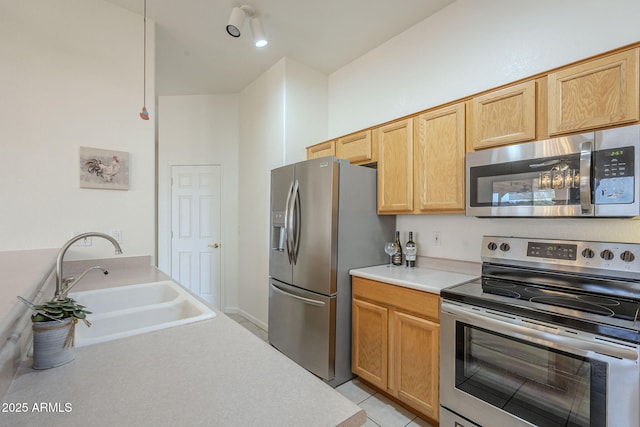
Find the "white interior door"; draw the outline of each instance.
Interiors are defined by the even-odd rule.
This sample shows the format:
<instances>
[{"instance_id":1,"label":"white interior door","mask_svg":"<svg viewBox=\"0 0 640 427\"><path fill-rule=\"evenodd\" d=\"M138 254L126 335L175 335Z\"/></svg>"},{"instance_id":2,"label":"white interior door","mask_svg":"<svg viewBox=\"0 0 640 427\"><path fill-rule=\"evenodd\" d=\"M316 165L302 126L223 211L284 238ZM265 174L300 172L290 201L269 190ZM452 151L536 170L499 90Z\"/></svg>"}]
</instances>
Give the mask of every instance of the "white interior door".
<instances>
[{"instance_id":1,"label":"white interior door","mask_svg":"<svg viewBox=\"0 0 640 427\"><path fill-rule=\"evenodd\" d=\"M221 208L220 203L221 179L220 166L210 165L172 166L172 205L171 272L172 278L216 307L220 309L221 246L220 237Z\"/></svg>"}]
</instances>

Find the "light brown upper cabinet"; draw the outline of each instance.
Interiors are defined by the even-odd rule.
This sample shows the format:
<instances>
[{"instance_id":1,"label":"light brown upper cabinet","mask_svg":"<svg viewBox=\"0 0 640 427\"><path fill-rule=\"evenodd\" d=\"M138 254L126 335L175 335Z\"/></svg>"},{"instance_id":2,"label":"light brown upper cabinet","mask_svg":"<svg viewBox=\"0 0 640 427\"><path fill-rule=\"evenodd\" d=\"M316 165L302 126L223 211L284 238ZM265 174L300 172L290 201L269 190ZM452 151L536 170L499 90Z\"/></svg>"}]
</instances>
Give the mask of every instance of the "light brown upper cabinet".
<instances>
[{"instance_id":1,"label":"light brown upper cabinet","mask_svg":"<svg viewBox=\"0 0 640 427\"><path fill-rule=\"evenodd\" d=\"M306 148L307 152L307 158L308 160L321 157L330 156L335 156L336 154L335 144L335 140L331 140L310 146Z\"/></svg>"},{"instance_id":2,"label":"light brown upper cabinet","mask_svg":"<svg viewBox=\"0 0 640 427\"><path fill-rule=\"evenodd\" d=\"M534 140L536 136L536 82L533 80L515 85L472 98L470 102L469 119L471 145L474 150L514 143Z\"/></svg>"},{"instance_id":3,"label":"light brown upper cabinet","mask_svg":"<svg viewBox=\"0 0 640 427\"><path fill-rule=\"evenodd\" d=\"M639 121L639 89L638 77L639 47L562 69L548 75L548 94L549 110L548 127L550 135L565 133L630 122Z\"/></svg>"},{"instance_id":4,"label":"light brown upper cabinet","mask_svg":"<svg viewBox=\"0 0 640 427\"><path fill-rule=\"evenodd\" d=\"M371 130L363 131L348 135L337 139L336 144L336 156L340 158L346 159L353 164L364 164L376 161L377 156L374 147L372 143Z\"/></svg>"},{"instance_id":5,"label":"light brown upper cabinet","mask_svg":"<svg viewBox=\"0 0 640 427\"><path fill-rule=\"evenodd\" d=\"M403 119L374 129L373 137L378 149L378 214L384 214L409 213L413 211L413 119Z\"/></svg>"},{"instance_id":6,"label":"light brown upper cabinet","mask_svg":"<svg viewBox=\"0 0 640 427\"><path fill-rule=\"evenodd\" d=\"M463 213L465 205L465 103L461 102L456 104L419 115L414 118L414 213Z\"/></svg>"}]
</instances>

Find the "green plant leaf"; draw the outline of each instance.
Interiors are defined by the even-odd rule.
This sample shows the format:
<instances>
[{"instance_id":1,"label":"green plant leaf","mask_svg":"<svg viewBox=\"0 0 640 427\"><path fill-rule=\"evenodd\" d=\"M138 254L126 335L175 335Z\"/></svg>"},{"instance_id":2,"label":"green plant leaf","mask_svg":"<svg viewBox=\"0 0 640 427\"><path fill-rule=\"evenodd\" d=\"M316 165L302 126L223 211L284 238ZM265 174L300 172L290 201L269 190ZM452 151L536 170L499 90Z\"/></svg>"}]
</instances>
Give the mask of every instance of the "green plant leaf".
<instances>
[{"instance_id":1,"label":"green plant leaf","mask_svg":"<svg viewBox=\"0 0 640 427\"><path fill-rule=\"evenodd\" d=\"M85 310L85 306L79 304L70 298L65 298L65 299L49 301L33 307L37 310L42 312L43 314L35 313L32 317L32 322L43 322L50 321L53 319L65 319L71 317L84 320L86 321L86 315L92 312Z\"/></svg>"},{"instance_id":2,"label":"green plant leaf","mask_svg":"<svg viewBox=\"0 0 640 427\"><path fill-rule=\"evenodd\" d=\"M48 302L43 305L46 307L56 308L61 306L60 302L54 301L52 302Z\"/></svg>"}]
</instances>

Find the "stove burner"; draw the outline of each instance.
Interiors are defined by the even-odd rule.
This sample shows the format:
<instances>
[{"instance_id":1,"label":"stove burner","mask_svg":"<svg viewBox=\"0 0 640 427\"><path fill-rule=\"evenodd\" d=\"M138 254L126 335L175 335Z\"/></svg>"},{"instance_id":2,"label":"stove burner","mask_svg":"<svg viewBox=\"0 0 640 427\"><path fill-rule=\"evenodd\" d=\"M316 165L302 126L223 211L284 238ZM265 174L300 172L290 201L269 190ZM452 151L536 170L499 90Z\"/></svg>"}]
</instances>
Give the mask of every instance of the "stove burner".
<instances>
[{"instance_id":1,"label":"stove burner","mask_svg":"<svg viewBox=\"0 0 640 427\"><path fill-rule=\"evenodd\" d=\"M508 283L493 281L490 282L485 285L488 286L499 288L515 288L517 284L513 283Z\"/></svg>"},{"instance_id":2,"label":"stove burner","mask_svg":"<svg viewBox=\"0 0 640 427\"><path fill-rule=\"evenodd\" d=\"M517 292L501 287L493 286L486 286L486 285L483 287L483 291L487 293L518 299L521 298L521 294Z\"/></svg>"},{"instance_id":3,"label":"stove burner","mask_svg":"<svg viewBox=\"0 0 640 427\"><path fill-rule=\"evenodd\" d=\"M529 301L537 303L547 304L557 306L568 308L610 317L615 315L614 311L607 307L598 305L581 299L566 297L547 297L543 296L541 297L532 297Z\"/></svg>"},{"instance_id":4,"label":"stove burner","mask_svg":"<svg viewBox=\"0 0 640 427\"><path fill-rule=\"evenodd\" d=\"M608 306L619 306L621 302L604 297L600 297L588 295L581 295L576 297L578 298L578 299L586 301L593 304Z\"/></svg>"}]
</instances>

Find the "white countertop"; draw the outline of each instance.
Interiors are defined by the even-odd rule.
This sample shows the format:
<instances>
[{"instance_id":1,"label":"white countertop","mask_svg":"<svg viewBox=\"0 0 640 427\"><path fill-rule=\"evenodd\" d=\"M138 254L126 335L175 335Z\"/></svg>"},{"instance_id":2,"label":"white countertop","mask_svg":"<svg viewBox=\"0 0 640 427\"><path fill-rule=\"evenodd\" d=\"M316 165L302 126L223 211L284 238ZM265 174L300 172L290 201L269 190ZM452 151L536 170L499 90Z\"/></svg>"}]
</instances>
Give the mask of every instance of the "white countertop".
<instances>
[{"instance_id":1,"label":"white countertop","mask_svg":"<svg viewBox=\"0 0 640 427\"><path fill-rule=\"evenodd\" d=\"M411 268L385 265L354 269L350 271L350 275L377 281L437 294L443 289L455 285L477 279L479 276L429 268Z\"/></svg>"},{"instance_id":2,"label":"white countertop","mask_svg":"<svg viewBox=\"0 0 640 427\"><path fill-rule=\"evenodd\" d=\"M76 359L66 365L42 371L32 370L30 358L23 360L4 400L13 404L25 404L26 412L0 412L0 425L12 427L46 425L51 427L96 426L278 426L356 427L366 423L366 414L361 408L222 313L216 310L217 318L76 349ZM125 276L135 277L136 281L144 277L153 278L160 274L156 269L121 269L111 265L109 276L96 275L85 283L83 289L125 284Z\"/></svg>"}]
</instances>

